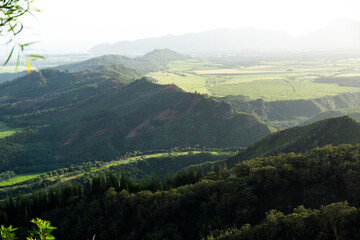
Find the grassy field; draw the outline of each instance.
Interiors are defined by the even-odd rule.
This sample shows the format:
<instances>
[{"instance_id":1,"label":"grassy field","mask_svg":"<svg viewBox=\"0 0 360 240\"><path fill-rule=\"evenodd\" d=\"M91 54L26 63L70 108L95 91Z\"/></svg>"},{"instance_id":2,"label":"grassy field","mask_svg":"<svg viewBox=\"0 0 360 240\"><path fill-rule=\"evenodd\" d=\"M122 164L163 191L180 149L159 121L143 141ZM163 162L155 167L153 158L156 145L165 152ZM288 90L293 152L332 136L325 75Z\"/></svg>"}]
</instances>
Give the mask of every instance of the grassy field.
<instances>
[{"instance_id":1,"label":"grassy field","mask_svg":"<svg viewBox=\"0 0 360 240\"><path fill-rule=\"evenodd\" d=\"M256 65L247 67L241 66L230 68L221 65L199 60L191 60L174 62L168 65L168 71L149 73L148 75L158 80L159 84L168 84L173 83L186 91L204 93L215 96L238 95L243 95L253 99L263 99L267 101L281 100L304 99L315 98L347 92L360 92L360 88L356 87L346 87L335 84L319 83L313 83L314 79L321 77L360 77L360 58L353 58L336 60L323 58L324 59L312 60L264 61Z\"/></svg>"},{"instance_id":2,"label":"grassy field","mask_svg":"<svg viewBox=\"0 0 360 240\"><path fill-rule=\"evenodd\" d=\"M108 168L112 166L127 164L132 163L130 162L140 161L151 158L158 158L167 157L171 155L174 156L179 156L188 155L189 151L185 151L183 152L172 152L170 155L168 152L151 154L142 155L120 160L105 163L102 167ZM37 173L18 174L14 177L10 179L0 182L0 192L6 192L22 186L13 186L13 185L33 179L34 179L48 172L35 172ZM84 175L84 171L83 170L73 173L66 173L63 175L59 175L48 178L49 181L55 181L56 179L60 179L60 183L75 179ZM215 152L208 151L204 151L207 153L218 156L222 156L227 157L232 155L232 152L224 152L226 151L219 152L213 151ZM96 172L102 170L102 168L92 167L92 172ZM193 154L198 154L203 152L201 151L190 151L192 155Z\"/></svg>"},{"instance_id":3,"label":"grassy field","mask_svg":"<svg viewBox=\"0 0 360 240\"><path fill-rule=\"evenodd\" d=\"M108 168L112 166L118 165L127 164L131 162L145 160L143 159L155 158L164 157L175 156L179 156L188 155L189 153L196 154L203 153L200 151L189 151L191 152L185 151L187 152L172 152L170 155L168 152L162 153L150 154L132 157L126 159L114 161L110 162L105 164L105 167ZM212 152L206 151L206 153L209 153L213 155L218 155L229 156L233 153L229 152Z\"/></svg>"},{"instance_id":4,"label":"grassy field","mask_svg":"<svg viewBox=\"0 0 360 240\"><path fill-rule=\"evenodd\" d=\"M23 182L28 180L36 178L41 175L47 172L39 172L37 173L32 173L22 174L18 174L14 177L10 179L8 179L4 181L0 182L0 187L8 186Z\"/></svg>"},{"instance_id":5,"label":"grassy field","mask_svg":"<svg viewBox=\"0 0 360 240\"><path fill-rule=\"evenodd\" d=\"M5 137L10 136L16 133L17 132L21 131L21 129L19 129L9 128L5 123L1 122L0 123L0 139Z\"/></svg>"}]
</instances>

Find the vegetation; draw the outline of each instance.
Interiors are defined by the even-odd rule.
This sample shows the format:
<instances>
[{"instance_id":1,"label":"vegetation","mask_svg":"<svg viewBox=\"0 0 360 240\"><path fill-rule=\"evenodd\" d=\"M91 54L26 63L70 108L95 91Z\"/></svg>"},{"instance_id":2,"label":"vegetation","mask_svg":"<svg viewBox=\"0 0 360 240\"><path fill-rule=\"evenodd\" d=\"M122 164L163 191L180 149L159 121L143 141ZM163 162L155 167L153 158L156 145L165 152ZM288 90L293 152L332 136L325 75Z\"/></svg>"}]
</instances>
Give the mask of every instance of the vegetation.
<instances>
[{"instance_id":1,"label":"vegetation","mask_svg":"<svg viewBox=\"0 0 360 240\"><path fill-rule=\"evenodd\" d=\"M277 101L267 102L259 99L259 100L250 101L242 96L229 96L218 99L230 103L235 110L252 114L259 117L262 121L267 122L280 129L284 129L290 127L300 124L305 125L305 123L316 122L309 120L313 117L317 117L315 116L333 110L347 112L346 108L355 107L360 104L360 93L344 93L336 96L329 96L306 100L299 100ZM338 115L334 115L331 117L339 117L347 114L340 114ZM318 120L322 118L314 118Z\"/></svg>"},{"instance_id":2,"label":"vegetation","mask_svg":"<svg viewBox=\"0 0 360 240\"><path fill-rule=\"evenodd\" d=\"M306 126L290 128L282 131L276 132L262 139L248 148L247 150L227 160L228 164L236 162L240 160L251 159L257 157L276 155L289 152L302 153L310 150L315 147L321 147L329 144L336 145L347 143L348 144L356 144L360 142L360 123L344 115L343 117L326 119Z\"/></svg>"},{"instance_id":3,"label":"vegetation","mask_svg":"<svg viewBox=\"0 0 360 240\"><path fill-rule=\"evenodd\" d=\"M134 82L130 77L120 77L108 72L89 71L84 73L67 73L52 69L46 69L0 85L0 109L3 114L0 118L12 132L21 127L22 131L0 140L1 149L0 154L0 171L13 170L17 172L36 172L50 170L94 160L109 161L128 152L161 149L170 149L174 147L192 147L197 145L209 147L244 147L251 144L270 133L270 129L257 119L247 114L234 113L229 105L198 94L185 93L174 85L157 85L145 78Z\"/></svg>"},{"instance_id":4,"label":"vegetation","mask_svg":"<svg viewBox=\"0 0 360 240\"><path fill-rule=\"evenodd\" d=\"M88 70L105 71L113 71L122 73L127 72L132 74L135 79L137 79L149 72L154 72L166 69L168 63L172 61L176 61L181 60L188 59L189 57L172 51L167 49L157 49L148 53L141 57L133 58L117 55L107 55L75 63L68 64L66 65L62 65L56 68L62 70L66 70L72 72L79 72Z\"/></svg>"},{"instance_id":5,"label":"vegetation","mask_svg":"<svg viewBox=\"0 0 360 240\"><path fill-rule=\"evenodd\" d=\"M34 219L33 218L30 222L36 225L30 230L29 231L29 237L25 238L28 240L50 240L55 239L51 232L57 228L52 226L50 222L45 220L45 221L38 218ZM17 239L14 232L18 229L16 228L12 228L11 224L10 226L5 228L4 225L1 225L0 234L1 239L4 240L12 240Z\"/></svg>"},{"instance_id":6,"label":"vegetation","mask_svg":"<svg viewBox=\"0 0 360 240\"><path fill-rule=\"evenodd\" d=\"M155 177L135 183L128 179L125 172L119 178L111 172L94 176L84 187L77 183L56 188L47 192L36 192L30 196L19 196L15 199L8 197L1 205L1 218L7 217L7 224L17 223L25 226L25 212L30 219L34 215L47 219L59 227L54 236L60 239L82 239L91 238L95 233L97 239L196 239L205 238L232 239L258 237L266 239L275 239L292 237L296 239L356 239L360 233L357 224L359 220L359 181L358 177L360 146L343 145L336 147L329 146L314 149L304 154L290 153L272 157L260 158L239 163L230 171L223 165L217 165L201 181L189 168L188 172L172 179L182 179L179 187L166 187L166 180L162 183ZM194 179L188 183L184 179Z\"/></svg>"},{"instance_id":7,"label":"vegetation","mask_svg":"<svg viewBox=\"0 0 360 240\"><path fill-rule=\"evenodd\" d=\"M120 175L125 171L129 178L136 181L139 181L145 178L150 178L155 175L162 181L170 175L183 170L194 167L206 173L209 170L211 165L224 161L226 157L233 155L229 150L207 149L203 149L200 151L174 149L169 152L151 153L143 154L139 152L129 153L126 154L116 161L106 162L94 161L96 162L86 162L80 165L62 168L46 172L38 173L17 174L14 178L10 176L16 175L12 172L4 172L4 175L12 178L10 178L0 183L0 199L5 199L7 195L11 194L14 196L19 193L29 193L36 190L53 188L71 181L85 182L87 178L100 173L107 173L109 170L115 174Z\"/></svg>"},{"instance_id":8,"label":"vegetation","mask_svg":"<svg viewBox=\"0 0 360 240\"><path fill-rule=\"evenodd\" d=\"M232 63L231 68L226 68L230 63L217 63L194 60L190 60L174 62L168 65L169 69L165 71L150 73L147 75L158 80L158 83L166 84L173 83L186 91L197 92L201 92L220 97L231 95L240 95L248 97L252 100L261 99L265 101L277 101L320 98L326 96L334 96L346 92L359 92L360 90L356 84L345 84L343 75L351 74L355 77L345 77L351 81L357 81L359 70L352 65L358 63L359 59L351 59L337 58L333 59L331 63L324 57L321 56L311 60L298 57L293 60L262 61L250 66L239 63ZM331 82L320 79L335 79ZM329 77L333 75L337 77ZM341 83L340 87L337 83Z\"/></svg>"},{"instance_id":9,"label":"vegetation","mask_svg":"<svg viewBox=\"0 0 360 240\"><path fill-rule=\"evenodd\" d=\"M360 73L358 68L354 66L359 62L359 58L348 59L344 56L323 55L318 56L314 54L310 56L292 56L293 60L283 57L277 59L273 56L267 57L275 60L258 60L254 62L248 57L239 61L235 58L212 58L212 62L192 59L183 61L179 61L168 64L168 70L148 73L147 75L155 79L161 84L175 84L186 91L205 93L216 97L220 100L231 104L234 110L255 115L265 122L279 129L283 129L295 126L309 119L322 112L332 110L358 106L360 102L359 97L360 88L357 84Z\"/></svg>"},{"instance_id":10,"label":"vegetation","mask_svg":"<svg viewBox=\"0 0 360 240\"><path fill-rule=\"evenodd\" d=\"M20 19L25 15L40 11L32 7L32 1L28 0L3 0L0 4L0 29L1 37L4 38L8 45L10 45L11 49L6 60L5 59L4 66L8 63L12 56L14 52L18 51L17 64L18 65L21 53L23 53L24 49L32 43L20 43L18 39L18 35L20 34L23 29L23 24ZM41 58L41 56L35 55L26 55L29 57ZM30 71L29 62L28 63L28 71Z\"/></svg>"}]
</instances>

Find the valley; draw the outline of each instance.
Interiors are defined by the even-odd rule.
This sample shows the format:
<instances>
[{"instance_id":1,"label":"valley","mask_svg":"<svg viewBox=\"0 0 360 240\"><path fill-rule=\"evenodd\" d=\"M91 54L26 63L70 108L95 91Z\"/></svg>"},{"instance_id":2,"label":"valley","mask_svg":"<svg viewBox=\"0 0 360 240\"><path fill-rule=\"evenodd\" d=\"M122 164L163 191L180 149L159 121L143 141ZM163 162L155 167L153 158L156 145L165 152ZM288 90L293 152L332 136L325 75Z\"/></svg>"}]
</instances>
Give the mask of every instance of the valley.
<instances>
[{"instance_id":1,"label":"valley","mask_svg":"<svg viewBox=\"0 0 360 240\"><path fill-rule=\"evenodd\" d=\"M171 1L88 1L2 0L0 7L0 240L297 240L360 240L360 3L356 0L336 1Z\"/></svg>"},{"instance_id":2,"label":"valley","mask_svg":"<svg viewBox=\"0 0 360 240\"><path fill-rule=\"evenodd\" d=\"M257 236L265 230L270 216L292 226L291 213L310 209L316 215L317 230L312 231L310 239L321 235L332 236L331 229L320 225L335 215L317 216L317 212L337 208L358 212L358 189L355 185L360 137L359 113L360 99L360 71L358 58L328 57L297 58L290 60L275 59L253 62L193 58L167 49L157 49L143 56L131 57L115 55L105 55L44 69L35 69L29 74L17 76L0 84L0 169L5 178L0 183L0 222L25 226L28 219L38 217L49 220L61 230L55 236L60 239L89 238L96 234L99 239L115 239L124 234L125 239L235 239L239 236ZM273 239L294 233L280 230L274 232ZM342 212L337 214L351 223L349 216ZM94 225L91 219L98 219L99 225ZM308 221L308 216L301 215L302 221ZM191 222L191 232L188 227L184 222ZM341 183L346 184L345 190L340 187ZM338 229L348 228L346 224Z\"/></svg>"}]
</instances>

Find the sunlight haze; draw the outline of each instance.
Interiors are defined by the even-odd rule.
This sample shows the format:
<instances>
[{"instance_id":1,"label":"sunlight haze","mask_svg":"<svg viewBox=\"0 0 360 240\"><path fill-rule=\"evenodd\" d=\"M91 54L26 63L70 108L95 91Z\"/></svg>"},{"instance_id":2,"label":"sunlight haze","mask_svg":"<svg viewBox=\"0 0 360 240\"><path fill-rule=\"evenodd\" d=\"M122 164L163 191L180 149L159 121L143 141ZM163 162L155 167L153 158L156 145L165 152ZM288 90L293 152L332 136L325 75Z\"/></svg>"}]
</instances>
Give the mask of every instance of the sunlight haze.
<instances>
[{"instance_id":1,"label":"sunlight haze","mask_svg":"<svg viewBox=\"0 0 360 240\"><path fill-rule=\"evenodd\" d=\"M360 2L356 0L319 0L315 1L305 0L277 0L271 1L261 0L249 1L227 0L222 1L206 0L200 0L192 1L188 0L176 1L161 0L149 1L140 0L126 1L106 0L102 1L86 0L72 1L68 0L58 1L36 0L33 4L42 11L34 17L28 16L24 22L27 30L21 35L32 41L40 41L37 45L33 47L39 51L53 53L85 52L96 44L107 42L111 43L124 40L131 40L168 35L179 35L192 32L198 32L220 28L239 28L250 27L283 31L292 36L296 36L315 31L329 24L336 19L347 18L360 21Z\"/></svg>"}]
</instances>

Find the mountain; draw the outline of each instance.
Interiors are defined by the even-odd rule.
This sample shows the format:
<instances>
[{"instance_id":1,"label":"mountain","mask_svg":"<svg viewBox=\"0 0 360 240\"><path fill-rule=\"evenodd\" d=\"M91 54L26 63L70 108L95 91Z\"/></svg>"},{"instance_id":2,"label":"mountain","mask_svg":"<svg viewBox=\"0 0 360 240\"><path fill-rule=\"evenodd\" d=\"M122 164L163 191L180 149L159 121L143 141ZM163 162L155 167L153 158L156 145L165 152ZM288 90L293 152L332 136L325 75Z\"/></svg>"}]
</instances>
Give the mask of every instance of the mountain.
<instances>
[{"instance_id":1,"label":"mountain","mask_svg":"<svg viewBox=\"0 0 360 240\"><path fill-rule=\"evenodd\" d=\"M313 50L341 49L360 49L360 22L348 19L337 19L332 22L324 28L296 38L295 41L296 45L304 49Z\"/></svg>"},{"instance_id":2,"label":"mountain","mask_svg":"<svg viewBox=\"0 0 360 240\"><path fill-rule=\"evenodd\" d=\"M104 71L126 72L131 75L138 77L152 71L157 71L162 68L166 68L167 64L172 61L177 61L182 60L189 59L189 57L175 52L168 49L156 49L140 57L132 58L124 56L116 55L108 55L102 56L79 62L58 66L57 69L64 71L77 72L89 70Z\"/></svg>"},{"instance_id":3,"label":"mountain","mask_svg":"<svg viewBox=\"0 0 360 240\"><path fill-rule=\"evenodd\" d=\"M15 129L22 129L18 133L0 140L1 149L0 154L1 161L0 170L11 169L25 171L47 169L88 161L101 160L111 160L131 151L142 151L158 149L168 149L178 146L182 147L199 145L210 147L219 147L248 146L271 132L269 128L251 115L232 112L230 105L196 94L186 93L174 85L157 85L145 78L135 81L128 78L119 78L111 73L91 71L77 73L61 72L57 70L45 69L7 83L0 85L0 95L4 97L0 103L1 119L8 126Z\"/></svg>"},{"instance_id":4,"label":"mountain","mask_svg":"<svg viewBox=\"0 0 360 240\"><path fill-rule=\"evenodd\" d=\"M89 52L100 54L111 54L115 53L129 55L143 54L157 48L168 48L183 53L191 54L202 53L230 52L245 51L304 50L326 50L349 49L360 49L360 22L349 20L340 19L335 21L326 27L318 31L297 37L292 37L283 32L268 30L261 30L252 28L232 29L219 29L196 33L192 33L176 36L171 35L154 38L143 39L132 41L120 41L113 44L106 43L97 45L90 49Z\"/></svg>"},{"instance_id":5,"label":"mountain","mask_svg":"<svg viewBox=\"0 0 360 240\"><path fill-rule=\"evenodd\" d=\"M174 36L170 35L162 37L137 40L133 41L122 41L111 44L103 44L97 45L90 49L90 52L100 54L106 54L113 53L129 55L145 53L157 48L168 48L181 53L192 53L234 51L253 50L254 48L261 49L279 49L290 41L291 37L284 33L276 31L259 30L252 28L246 28L242 29L219 29L197 33L191 33L178 36Z\"/></svg>"},{"instance_id":6,"label":"mountain","mask_svg":"<svg viewBox=\"0 0 360 240\"><path fill-rule=\"evenodd\" d=\"M360 142L360 123L346 116L343 116L338 118L331 118L316 122L306 126L296 127L277 132L265 137L249 147L246 151L231 158L229 162L236 162L240 160L256 158L256 157L271 156L277 155L281 153L287 153L291 152L300 153L308 151L316 147L321 147L329 144L333 145L346 144L356 144Z\"/></svg>"}]
</instances>

